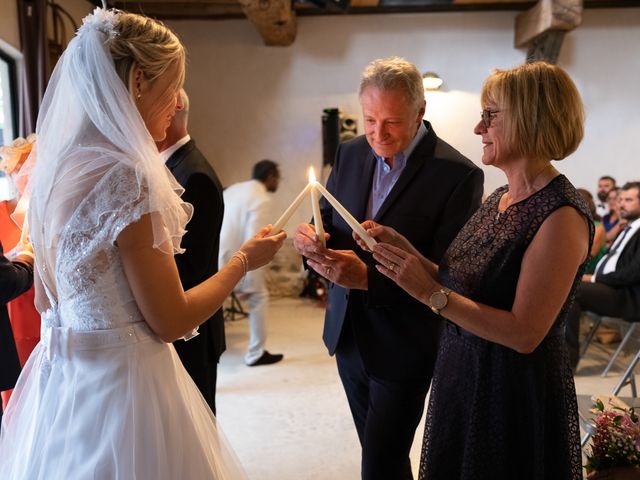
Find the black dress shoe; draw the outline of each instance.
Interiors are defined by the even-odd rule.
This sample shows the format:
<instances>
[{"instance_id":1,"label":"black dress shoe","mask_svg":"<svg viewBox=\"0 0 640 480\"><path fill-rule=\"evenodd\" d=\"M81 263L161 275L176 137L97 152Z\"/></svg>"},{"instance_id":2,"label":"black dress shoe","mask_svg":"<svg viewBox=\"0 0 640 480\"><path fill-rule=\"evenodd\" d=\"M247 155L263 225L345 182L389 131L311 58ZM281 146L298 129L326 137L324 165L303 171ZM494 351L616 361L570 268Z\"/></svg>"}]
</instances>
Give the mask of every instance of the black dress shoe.
<instances>
[{"instance_id":1,"label":"black dress shoe","mask_svg":"<svg viewBox=\"0 0 640 480\"><path fill-rule=\"evenodd\" d=\"M248 366L252 366L267 365L277 363L283 359L283 354L272 354L265 350L261 357L252 363L248 364Z\"/></svg>"}]
</instances>

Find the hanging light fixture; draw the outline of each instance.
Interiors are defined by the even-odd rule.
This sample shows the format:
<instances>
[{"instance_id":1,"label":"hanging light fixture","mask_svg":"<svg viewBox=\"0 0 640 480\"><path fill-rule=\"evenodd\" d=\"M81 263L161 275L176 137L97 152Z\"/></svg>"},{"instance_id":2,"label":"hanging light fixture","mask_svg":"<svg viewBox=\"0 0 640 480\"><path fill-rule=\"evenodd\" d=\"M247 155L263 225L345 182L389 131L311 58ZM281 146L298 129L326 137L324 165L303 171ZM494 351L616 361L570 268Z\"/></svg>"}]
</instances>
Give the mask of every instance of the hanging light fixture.
<instances>
[{"instance_id":1,"label":"hanging light fixture","mask_svg":"<svg viewBox=\"0 0 640 480\"><path fill-rule=\"evenodd\" d=\"M422 75L424 89L427 91L436 91L440 89L443 83L443 81L436 73L432 72L427 72Z\"/></svg>"}]
</instances>

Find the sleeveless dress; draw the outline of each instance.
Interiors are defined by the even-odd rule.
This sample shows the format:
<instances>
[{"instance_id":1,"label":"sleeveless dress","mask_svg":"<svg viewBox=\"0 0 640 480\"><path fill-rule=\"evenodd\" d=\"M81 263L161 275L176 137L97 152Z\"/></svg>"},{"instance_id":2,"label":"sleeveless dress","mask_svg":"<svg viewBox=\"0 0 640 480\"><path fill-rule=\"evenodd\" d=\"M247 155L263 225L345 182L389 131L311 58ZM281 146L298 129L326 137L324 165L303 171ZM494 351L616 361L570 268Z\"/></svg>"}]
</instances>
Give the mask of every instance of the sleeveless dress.
<instances>
[{"instance_id":1,"label":"sleeveless dress","mask_svg":"<svg viewBox=\"0 0 640 480\"><path fill-rule=\"evenodd\" d=\"M430 396L420 468L420 479L492 479L582 479L579 421L575 388L564 337L565 319L583 270L583 264L577 273L569 295L551 329L539 346L531 354L521 354L509 348L480 338L448 321L443 331ZM554 178L547 186L526 199L509 207L502 213L498 213L498 204L507 187L501 187L492 194L463 228L448 249L440 265L440 279L443 285L475 301L509 311L514 301L521 263L526 250L544 220L557 209L569 205L590 220L586 204L565 176L561 175ZM590 243L593 238L593 227L590 222Z\"/></svg>"},{"instance_id":2,"label":"sleeveless dress","mask_svg":"<svg viewBox=\"0 0 640 480\"><path fill-rule=\"evenodd\" d=\"M0 437L0 478L9 480L62 479L84 480L155 479L235 479L246 477L216 424L216 419L182 365L172 345L163 342L150 330L136 304L125 275L115 239L123 229L149 211L148 196L139 188L135 173L130 167L117 163L105 174L73 213L57 241L55 266L38 262L38 268L55 282L44 286L51 307L42 313L41 339L24 368L4 415ZM94 211L108 212L99 223L88 221ZM47 257L36 249L36 259Z\"/></svg>"}]
</instances>

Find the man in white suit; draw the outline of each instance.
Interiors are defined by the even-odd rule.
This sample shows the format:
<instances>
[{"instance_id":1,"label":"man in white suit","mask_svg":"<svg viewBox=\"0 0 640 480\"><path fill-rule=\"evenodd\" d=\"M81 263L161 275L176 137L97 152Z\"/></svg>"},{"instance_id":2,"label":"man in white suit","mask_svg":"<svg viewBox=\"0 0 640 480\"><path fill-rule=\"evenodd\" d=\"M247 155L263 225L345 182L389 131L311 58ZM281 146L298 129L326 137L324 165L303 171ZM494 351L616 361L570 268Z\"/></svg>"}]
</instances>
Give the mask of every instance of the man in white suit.
<instances>
[{"instance_id":1,"label":"man in white suit","mask_svg":"<svg viewBox=\"0 0 640 480\"><path fill-rule=\"evenodd\" d=\"M219 261L225 264L243 243L271 221L270 214L271 193L277 190L280 178L278 165L270 160L262 160L254 165L251 180L232 185L223 191L225 209L220 238L220 254ZM250 334L248 349L244 359L248 366L266 365L276 363L283 359L283 354L272 354L265 349L266 335L266 311L268 296L263 267L248 273L234 290L248 299L249 312Z\"/></svg>"}]
</instances>

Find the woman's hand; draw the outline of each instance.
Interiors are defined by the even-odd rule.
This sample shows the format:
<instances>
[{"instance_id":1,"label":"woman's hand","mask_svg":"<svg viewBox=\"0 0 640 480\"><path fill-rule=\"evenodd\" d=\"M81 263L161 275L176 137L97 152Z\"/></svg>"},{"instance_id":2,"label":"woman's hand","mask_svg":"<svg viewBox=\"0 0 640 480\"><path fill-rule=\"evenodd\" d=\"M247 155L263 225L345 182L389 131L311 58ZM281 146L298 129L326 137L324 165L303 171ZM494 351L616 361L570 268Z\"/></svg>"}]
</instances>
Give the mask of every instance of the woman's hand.
<instances>
[{"instance_id":1,"label":"woman's hand","mask_svg":"<svg viewBox=\"0 0 640 480\"><path fill-rule=\"evenodd\" d=\"M402 249L386 243L379 243L373 247L373 258L380 263L376 267L376 269L394 281L403 289L412 296L421 302L426 303L426 299L433 291L437 289L437 284L434 279L427 271L422 261L414 255Z\"/></svg>"},{"instance_id":2,"label":"woman's hand","mask_svg":"<svg viewBox=\"0 0 640 480\"><path fill-rule=\"evenodd\" d=\"M407 239L395 230L393 228L381 225L372 220L367 220L360 225L367 231L368 234L378 242L383 242L397 247L407 251L412 251L413 247ZM366 251L371 251L363 240L353 231L353 237L359 247Z\"/></svg>"},{"instance_id":3,"label":"woman's hand","mask_svg":"<svg viewBox=\"0 0 640 480\"><path fill-rule=\"evenodd\" d=\"M239 249L246 255L248 262L248 270L254 270L269 263L277 252L282 246L283 242L286 237L286 233L282 231L275 235L269 236L272 226L268 225L263 228L253 237L243 244Z\"/></svg>"}]
</instances>

